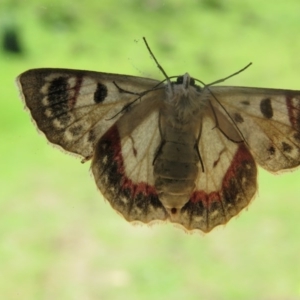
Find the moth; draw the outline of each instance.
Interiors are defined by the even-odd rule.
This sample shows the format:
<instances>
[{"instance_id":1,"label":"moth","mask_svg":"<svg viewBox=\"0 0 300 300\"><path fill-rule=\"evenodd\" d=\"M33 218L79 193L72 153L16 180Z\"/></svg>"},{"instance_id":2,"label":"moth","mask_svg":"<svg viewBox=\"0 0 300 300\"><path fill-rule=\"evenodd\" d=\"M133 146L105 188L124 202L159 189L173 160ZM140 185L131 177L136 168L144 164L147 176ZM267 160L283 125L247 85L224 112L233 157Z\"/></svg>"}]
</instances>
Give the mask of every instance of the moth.
<instances>
[{"instance_id":1,"label":"moth","mask_svg":"<svg viewBox=\"0 0 300 300\"><path fill-rule=\"evenodd\" d=\"M218 225L226 223L248 205L257 191L257 165L271 172L296 168L300 163L300 91L260 88L206 85L187 74L170 78L161 67L144 39L150 54L165 77L164 81L132 76L80 70L46 68L29 70L18 76L17 81L24 100L39 130L43 132L51 143L61 146L64 150L77 154L85 161L91 160L91 168L98 188L114 209L127 220L148 223L159 220L165 220L182 225L187 230L198 230L208 232Z\"/></svg>"}]
</instances>

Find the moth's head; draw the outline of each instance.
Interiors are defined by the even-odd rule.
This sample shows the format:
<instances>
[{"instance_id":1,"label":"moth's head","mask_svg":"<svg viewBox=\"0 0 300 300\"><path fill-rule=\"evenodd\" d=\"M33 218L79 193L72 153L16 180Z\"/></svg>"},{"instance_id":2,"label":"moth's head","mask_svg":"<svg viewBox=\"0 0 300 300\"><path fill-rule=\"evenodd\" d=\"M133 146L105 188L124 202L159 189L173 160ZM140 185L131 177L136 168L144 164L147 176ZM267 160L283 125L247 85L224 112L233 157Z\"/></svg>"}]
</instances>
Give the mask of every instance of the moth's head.
<instances>
[{"instance_id":1,"label":"moth's head","mask_svg":"<svg viewBox=\"0 0 300 300\"><path fill-rule=\"evenodd\" d=\"M191 122L191 118L198 114L198 112L201 106L199 104L199 99L201 92L201 87L195 84L195 79L190 77L190 76L187 72L183 75L177 77L176 81L174 81L169 85L167 85L167 97L165 102L169 105L168 108L174 111L170 114L176 118L176 122L186 123Z\"/></svg>"},{"instance_id":2,"label":"moth's head","mask_svg":"<svg viewBox=\"0 0 300 300\"><path fill-rule=\"evenodd\" d=\"M197 91L200 91L201 89L200 87L195 84L195 79L191 77L190 76L188 73L183 74L185 75L179 76L178 76L175 83L173 84L177 85L181 85L184 90L188 91L190 87L192 87L196 88Z\"/></svg>"}]
</instances>

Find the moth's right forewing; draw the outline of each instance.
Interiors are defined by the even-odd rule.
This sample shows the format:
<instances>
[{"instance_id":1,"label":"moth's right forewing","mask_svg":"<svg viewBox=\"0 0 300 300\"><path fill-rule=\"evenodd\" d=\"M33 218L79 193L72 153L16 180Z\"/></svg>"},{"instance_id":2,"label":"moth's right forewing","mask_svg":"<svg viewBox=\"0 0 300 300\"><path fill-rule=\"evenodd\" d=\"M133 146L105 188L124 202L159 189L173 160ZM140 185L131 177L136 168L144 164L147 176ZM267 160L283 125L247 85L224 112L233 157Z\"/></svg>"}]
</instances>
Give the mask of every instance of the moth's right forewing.
<instances>
[{"instance_id":1,"label":"moth's right forewing","mask_svg":"<svg viewBox=\"0 0 300 300\"><path fill-rule=\"evenodd\" d=\"M260 88L236 87L220 87L211 87L215 96L223 106L223 108L212 99L212 102L216 110L223 111L223 114L233 122L238 129L247 146L254 157L256 162L268 171L275 172L285 169L291 169L300 166L300 91L274 89ZM228 114L224 114L225 110Z\"/></svg>"}]
</instances>

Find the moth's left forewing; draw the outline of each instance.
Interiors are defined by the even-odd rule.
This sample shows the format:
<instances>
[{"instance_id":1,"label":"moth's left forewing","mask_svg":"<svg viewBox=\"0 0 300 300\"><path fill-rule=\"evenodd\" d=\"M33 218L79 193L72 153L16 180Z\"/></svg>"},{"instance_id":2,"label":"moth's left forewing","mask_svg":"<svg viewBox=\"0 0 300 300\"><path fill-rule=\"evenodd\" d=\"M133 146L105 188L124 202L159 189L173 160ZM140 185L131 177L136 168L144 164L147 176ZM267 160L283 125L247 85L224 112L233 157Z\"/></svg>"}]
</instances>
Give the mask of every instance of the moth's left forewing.
<instances>
[{"instance_id":1,"label":"moth's left forewing","mask_svg":"<svg viewBox=\"0 0 300 300\"><path fill-rule=\"evenodd\" d=\"M300 91L273 89L238 87L221 87L215 86L211 88L213 96L210 100L215 110L219 112L233 124L239 131L242 138L258 163L264 168L269 171L276 172L285 169L291 169L299 166L300 162Z\"/></svg>"},{"instance_id":2,"label":"moth's left forewing","mask_svg":"<svg viewBox=\"0 0 300 300\"><path fill-rule=\"evenodd\" d=\"M46 136L49 141L60 146L66 150L80 155L87 159L92 157L96 141L119 119L122 111L127 105L138 97L138 94L153 89L158 83L158 81L145 78L123 75L86 71L63 69L34 69L25 72L18 77L17 81L25 103L38 127ZM140 103L148 98L147 93L136 104Z\"/></svg>"}]
</instances>

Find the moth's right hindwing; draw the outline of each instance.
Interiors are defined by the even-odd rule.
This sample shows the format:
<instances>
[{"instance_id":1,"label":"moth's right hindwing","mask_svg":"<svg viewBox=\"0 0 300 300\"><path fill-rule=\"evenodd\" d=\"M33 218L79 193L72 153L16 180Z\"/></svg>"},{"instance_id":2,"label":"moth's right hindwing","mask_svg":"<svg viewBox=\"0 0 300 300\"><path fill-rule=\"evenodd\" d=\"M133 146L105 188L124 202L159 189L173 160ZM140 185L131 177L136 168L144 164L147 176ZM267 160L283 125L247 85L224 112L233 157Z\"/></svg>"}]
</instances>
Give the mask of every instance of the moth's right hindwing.
<instances>
[{"instance_id":1,"label":"moth's right hindwing","mask_svg":"<svg viewBox=\"0 0 300 300\"><path fill-rule=\"evenodd\" d=\"M243 142L233 142L227 138L224 134L215 127L215 121L207 115L203 119L203 126L201 138L198 146L203 162L204 172L199 171L196 183L196 187L189 200L181 211L181 216L178 222L188 229L199 229L205 232L208 232L218 225L227 223L232 217L236 215L249 204L256 192L257 184L257 171L255 162L252 155ZM235 129L232 125L231 132L234 133Z\"/></svg>"}]
</instances>

